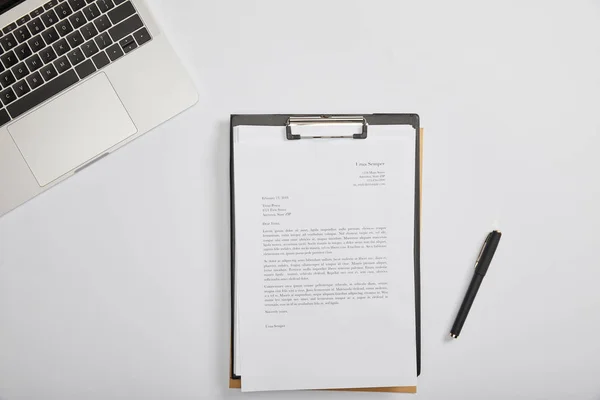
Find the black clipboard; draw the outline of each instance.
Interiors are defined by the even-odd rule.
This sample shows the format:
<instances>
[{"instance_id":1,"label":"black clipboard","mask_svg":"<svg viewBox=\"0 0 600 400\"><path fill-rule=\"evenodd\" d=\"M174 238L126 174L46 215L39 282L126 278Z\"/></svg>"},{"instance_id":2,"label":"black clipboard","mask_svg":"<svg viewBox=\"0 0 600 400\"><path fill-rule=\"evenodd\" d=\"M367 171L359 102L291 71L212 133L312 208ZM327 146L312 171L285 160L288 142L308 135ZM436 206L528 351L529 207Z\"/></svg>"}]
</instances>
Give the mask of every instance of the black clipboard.
<instances>
[{"instance_id":1,"label":"black clipboard","mask_svg":"<svg viewBox=\"0 0 600 400\"><path fill-rule=\"evenodd\" d=\"M285 127L287 140L306 140L322 138L313 136L306 137L294 133L294 126L299 125L352 123L353 124L362 123L362 133L345 136L335 136L340 138L354 140L368 140L368 127L379 125L408 125L414 128L416 137L415 160L415 222L414 247L415 310L417 377L421 372L421 343L420 246L421 214L421 148L422 150L420 119L418 114L404 114L382 113L380 114L232 114L230 120L230 209L231 231L231 319L230 388L239 388L241 384L241 376L234 374L233 368L235 356L234 326L235 322L235 246L236 242L235 215L234 152L234 128L238 126L278 126ZM385 388L371 388L375 391L386 391ZM359 389L363 391L370 389Z\"/></svg>"}]
</instances>

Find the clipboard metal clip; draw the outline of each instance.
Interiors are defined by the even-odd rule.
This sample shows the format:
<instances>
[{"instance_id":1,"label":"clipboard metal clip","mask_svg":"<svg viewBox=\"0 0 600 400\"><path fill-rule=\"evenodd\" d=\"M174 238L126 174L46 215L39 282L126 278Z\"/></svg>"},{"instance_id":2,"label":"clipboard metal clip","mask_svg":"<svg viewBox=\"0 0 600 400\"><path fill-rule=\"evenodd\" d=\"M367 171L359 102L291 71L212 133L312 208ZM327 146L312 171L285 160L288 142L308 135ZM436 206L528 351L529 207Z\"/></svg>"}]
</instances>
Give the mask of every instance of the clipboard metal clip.
<instances>
[{"instance_id":1,"label":"clipboard metal clip","mask_svg":"<svg viewBox=\"0 0 600 400\"><path fill-rule=\"evenodd\" d=\"M361 116L338 116L322 115L320 116L305 116L289 117L286 126L286 136L288 140L332 138L367 139L368 131L368 123L365 117ZM309 136L293 133L293 128L311 125L322 125L351 125L362 124L362 133L339 135L325 135Z\"/></svg>"}]
</instances>

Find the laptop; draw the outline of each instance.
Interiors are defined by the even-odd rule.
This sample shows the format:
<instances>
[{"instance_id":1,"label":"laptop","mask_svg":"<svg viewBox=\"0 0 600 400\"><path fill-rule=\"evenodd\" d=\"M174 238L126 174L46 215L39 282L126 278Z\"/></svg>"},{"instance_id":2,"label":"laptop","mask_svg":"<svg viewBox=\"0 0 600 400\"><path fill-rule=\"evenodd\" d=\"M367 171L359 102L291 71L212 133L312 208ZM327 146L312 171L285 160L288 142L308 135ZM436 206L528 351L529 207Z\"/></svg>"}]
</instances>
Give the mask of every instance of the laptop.
<instances>
[{"instance_id":1,"label":"laptop","mask_svg":"<svg viewBox=\"0 0 600 400\"><path fill-rule=\"evenodd\" d=\"M8 212L128 143L196 103L198 98L192 82L143 0L0 0L0 216Z\"/></svg>"}]
</instances>

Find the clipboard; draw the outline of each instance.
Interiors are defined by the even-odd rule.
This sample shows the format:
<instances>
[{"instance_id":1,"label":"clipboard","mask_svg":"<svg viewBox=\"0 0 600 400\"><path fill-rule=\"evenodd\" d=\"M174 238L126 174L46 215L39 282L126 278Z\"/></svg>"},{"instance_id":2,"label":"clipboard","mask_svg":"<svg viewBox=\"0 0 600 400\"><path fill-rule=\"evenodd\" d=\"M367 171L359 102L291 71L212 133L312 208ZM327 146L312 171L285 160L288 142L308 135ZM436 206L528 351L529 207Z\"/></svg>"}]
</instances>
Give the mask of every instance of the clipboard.
<instances>
[{"instance_id":1,"label":"clipboard","mask_svg":"<svg viewBox=\"0 0 600 400\"><path fill-rule=\"evenodd\" d=\"M286 140L307 140L325 138L338 138L346 140L368 140L368 132L369 126L385 125L408 125L414 127L416 137L415 162L415 185L414 264L415 294L415 313L417 376L421 374L421 321L420 280L420 242L422 187L423 135L418 114L407 114L379 113L376 114L232 114L230 120L230 186L231 272L231 299L229 388L236 389L241 389L241 376L234 374L233 368L235 353L234 333L235 315L235 245L236 241L235 228L234 137L234 128L238 126L275 126L286 127ZM294 127L310 125L347 124L353 124L362 123L362 132L346 136L306 136L296 133ZM404 386L400 387L358 388L329 389L337 391L355 391L409 393L416 393L417 386Z\"/></svg>"}]
</instances>

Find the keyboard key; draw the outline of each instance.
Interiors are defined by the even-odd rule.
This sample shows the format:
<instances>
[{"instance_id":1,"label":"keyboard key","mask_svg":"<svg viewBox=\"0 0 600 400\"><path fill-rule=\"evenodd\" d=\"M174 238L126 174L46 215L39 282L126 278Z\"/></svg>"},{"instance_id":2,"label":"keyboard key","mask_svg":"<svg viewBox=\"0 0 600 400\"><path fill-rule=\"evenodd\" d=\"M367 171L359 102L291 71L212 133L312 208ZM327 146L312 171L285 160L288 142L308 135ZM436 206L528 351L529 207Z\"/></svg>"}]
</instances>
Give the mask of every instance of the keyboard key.
<instances>
[{"instance_id":1,"label":"keyboard key","mask_svg":"<svg viewBox=\"0 0 600 400\"><path fill-rule=\"evenodd\" d=\"M105 52L100 52L99 54L95 55L92 59L97 69L101 69L102 68L110 63L110 61L108 57Z\"/></svg>"},{"instance_id":2,"label":"keyboard key","mask_svg":"<svg viewBox=\"0 0 600 400\"><path fill-rule=\"evenodd\" d=\"M79 32L80 31L75 31L67 36L67 40L69 44L72 48L76 48L84 42L84 38L82 36Z\"/></svg>"},{"instance_id":3,"label":"keyboard key","mask_svg":"<svg viewBox=\"0 0 600 400\"><path fill-rule=\"evenodd\" d=\"M49 27L53 25L57 22L58 22L58 18L54 10L50 10L41 15L41 19L44 23L46 27Z\"/></svg>"},{"instance_id":4,"label":"keyboard key","mask_svg":"<svg viewBox=\"0 0 600 400\"><path fill-rule=\"evenodd\" d=\"M94 39L97 45L100 49L103 49L107 47L113 43L108 33L106 32L99 35Z\"/></svg>"},{"instance_id":5,"label":"keyboard key","mask_svg":"<svg viewBox=\"0 0 600 400\"><path fill-rule=\"evenodd\" d=\"M99 50L97 46L93 40L90 40L80 47L86 57L89 58L95 54L98 53Z\"/></svg>"},{"instance_id":6,"label":"keyboard key","mask_svg":"<svg viewBox=\"0 0 600 400\"><path fill-rule=\"evenodd\" d=\"M68 20L65 19L60 22L56 25L56 29L57 29L61 37L73 31L73 28Z\"/></svg>"},{"instance_id":7,"label":"keyboard key","mask_svg":"<svg viewBox=\"0 0 600 400\"><path fill-rule=\"evenodd\" d=\"M46 64L52 61L57 58L56 54L50 45L43 50L39 53L39 57L40 56L42 61Z\"/></svg>"},{"instance_id":8,"label":"keyboard key","mask_svg":"<svg viewBox=\"0 0 600 400\"><path fill-rule=\"evenodd\" d=\"M1 109L0 112L0 126L5 124L11 120L11 119L8 113L5 109Z\"/></svg>"},{"instance_id":9,"label":"keyboard key","mask_svg":"<svg viewBox=\"0 0 600 400\"><path fill-rule=\"evenodd\" d=\"M13 51L10 51L0 56L0 60L1 60L5 68L10 68L18 63L18 59Z\"/></svg>"},{"instance_id":10,"label":"keyboard key","mask_svg":"<svg viewBox=\"0 0 600 400\"><path fill-rule=\"evenodd\" d=\"M133 34L134 37L137 42L140 46L152 39L149 33L146 28L142 28Z\"/></svg>"},{"instance_id":11,"label":"keyboard key","mask_svg":"<svg viewBox=\"0 0 600 400\"><path fill-rule=\"evenodd\" d=\"M21 27L17 28L14 32L14 34L19 43L21 43L30 38L31 38L31 34L25 25Z\"/></svg>"},{"instance_id":12,"label":"keyboard key","mask_svg":"<svg viewBox=\"0 0 600 400\"><path fill-rule=\"evenodd\" d=\"M42 67L43 64L41 60L37 54L35 54L29 58L25 61L29 70L33 72L34 71Z\"/></svg>"},{"instance_id":13,"label":"keyboard key","mask_svg":"<svg viewBox=\"0 0 600 400\"><path fill-rule=\"evenodd\" d=\"M42 35L43 38L47 44L50 44L54 42L59 39L59 35L54 27L50 27L50 28L43 32Z\"/></svg>"},{"instance_id":14,"label":"keyboard key","mask_svg":"<svg viewBox=\"0 0 600 400\"><path fill-rule=\"evenodd\" d=\"M31 56L32 52L27 43L24 43L20 45L15 49L15 52L17 56L20 60L23 60L30 56Z\"/></svg>"},{"instance_id":15,"label":"keyboard key","mask_svg":"<svg viewBox=\"0 0 600 400\"><path fill-rule=\"evenodd\" d=\"M61 56L71 49L68 44L66 39L60 39L60 40L52 45L52 47L56 53L56 55L60 57Z\"/></svg>"},{"instance_id":16,"label":"keyboard key","mask_svg":"<svg viewBox=\"0 0 600 400\"><path fill-rule=\"evenodd\" d=\"M17 26L16 22L13 22L2 29L2 31L5 35L6 34L14 30Z\"/></svg>"},{"instance_id":17,"label":"keyboard key","mask_svg":"<svg viewBox=\"0 0 600 400\"><path fill-rule=\"evenodd\" d=\"M55 10L57 14L60 19L63 19L72 14L72 11L70 7L67 2L63 2L56 6L54 10Z\"/></svg>"},{"instance_id":18,"label":"keyboard key","mask_svg":"<svg viewBox=\"0 0 600 400\"><path fill-rule=\"evenodd\" d=\"M7 88L7 89L1 92L0 93L0 97L2 100L3 105L7 105L11 103L16 100L16 96L11 88Z\"/></svg>"},{"instance_id":19,"label":"keyboard key","mask_svg":"<svg viewBox=\"0 0 600 400\"><path fill-rule=\"evenodd\" d=\"M6 88L7 87L13 84L16 80L10 70L8 70L0 74L0 82L2 83L2 87Z\"/></svg>"},{"instance_id":20,"label":"keyboard key","mask_svg":"<svg viewBox=\"0 0 600 400\"><path fill-rule=\"evenodd\" d=\"M27 41L31 49L34 53L39 51L45 47L45 44L40 34Z\"/></svg>"},{"instance_id":21,"label":"keyboard key","mask_svg":"<svg viewBox=\"0 0 600 400\"><path fill-rule=\"evenodd\" d=\"M43 84L43 79L42 79L40 74L36 71L29 75L26 79L27 82L29 86L32 90L37 88L38 87Z\"/></svg>"},{"instance_id":22,"label":"keyboard key","mask_svg":"<svg viewBox=\"0 0 600 400\"><path fill-rule=\"evenodd\" d=\"M29 21L30 21L31 17L28 15L24 15L24 16L20 18L16 21L18 26L20 26L24 24Z\"/></svg>"},{"instance_id":23,"label":"keyboard key","mask_svg":"<svg viewBox=\"0 0 600 400\"><path fill-rule=\"evenodd\" d=\"M29 73L29 72L24 62L22 62L12 68L12 71L14 76L16 80L19 80L25 78Z\"/></svg>"},{"instance_id":24,"label":"keyboard key","mask_svg":"<svg viewBox=\"0 0 600 400\"><path fill-rule=\"evenodd\" d=\"M84 0L69 0L69 4L73 11L76 11L84 7L86 4Z\"/></svg>"},{"instance_id":25,"label":"keyboard key","mask_svg":"<svg viewBox=\"0 0 600 400\"><path fill-rule=\"evenodd\" d=\"M91 4L83 9L83 11L88 21L91 21L97 17L101 14L98 8L95 4Z\"/></svg>"},{"instance_id":26,"label":"keyboard key","mask_svg":"<svg viewBox=\"0 0 600 400\"><path fill-rule=\"evenodd\" d=\"M66 89L74 84L79 80L74 70L70 70L44 85L29 95L24 97L9 105L7 109L13 118L17 117L28 111Z\"/></svg>"},{"instance_id":27,"label":"keyboard key","mask_svg":"<svg viewBox=\"0 0 600 400\"><path fill-rule=\"evenodd\" d=\"M90 22L82 28L81 29L81 33L82 33L85 40L88 40L94 37L94 36L98 35L98 32L94 24Z\"/></svg>"},{"instance_id":28,"label":"keyboard key","mask_svg":"<svg viewBox=\"0 0 600 400\"><path fill-rule=\"evenodd\" d=\"M76 65L83 61L85 57L82 52L79 48L75 48L68 53L67 56L72 65Z\"/></svg>"},{"instance_id":29,"label":"keyboard key","mask_svg":"<svg viewBox=\"0 0 600 400\"><path fill-rule=\"evenodd\" d=\"M4 51L7 51L13 48L17 45L17 43L12 33L8 33L10 34L4 36L0 39L0 43Z\"/></svg>"},{"instance_id":30,"label":"keyboard key","mask_svg":"<svg viewBox=\"0 0 600 400\"><path fill-rule=\"evenodd\" d=\"M25 80L21 80L15 84L12 87L16 96L21 97L26 94L30 92L29 86L28 85Z\"/></svg>"},{"instance_id":31,"label":"keyboard key","mask_svg":"<svg viewBox=\"0 0 600 400\"><path fill-rule=\"evenodd\" d=\"M53 62L54 65L59 74L64 72L69 69L71 65L66 56L63 56Z\"/></svg>"},{"instance_id":32,"label":"keyboard key","mask_svg":"<svg viewBox=\"0 0 600 400\"><path fill-rule=\"evenodd\" d=\"M126 0L113 0L116 6L117 5L118 5L124 2Z\"/></svg>"},{"instance_id":33,"label":"keyboard key","mask_svg":"<svg viewBox=\"0 0 600 400\"><path fill-rule=\"evenodd\" d=\"M126 54L127 53L136 48L137 48L137 45L132 35L130 35L120 41L119 44Z\"/></svg>"},{"instance_id":34,"label":"keyboard key","mask_svg":"<svg viewBox=\"0 0 600 400\"><path fill-rule=\"evenodd\" d=\"M117 24L135 13L136 11L134 7L130 1L129 1L112 10L108 14L109 17L113 24Z\"/></svg>"},{"instance_id":35,"label":"keyboard key","mask_svg":"<svg viewBox=\"0 0 600 400\"><path fill-rule=\"evenodd\" d=\"M94 20L94 23L98 31L101 32L111 27L112 25L106 15L103 15Z\"/></svg>"},{"instance_id":36,"label":"keyboard key","mask_svg":"<svg viewBox=\"0 0 600 400\"><path fill-rule=\"evenodd\" d=\"M115 43L115 44L109 47L106 51L111 61L113 61L113 62L125 54L118 43Z\"/></svg>"},{"instance_id":37,"label":"keyboard key","mask_svg":"<svg viewBox=\"0 0 600 400\"><path fill-rule=\"evenodd\" d=\"M44 9L48 10L54 7L58 4L58 0L52 0L44 4Z\"/></svg>"},{"instance_id":38,"label":"keyboard key","mask_svg":"<svg viewBox=\"0 0 600 400\"><path fill-rule=\"evenodd\" d=\"M40 18L35 18L27 24L27 26L32 34L35 35L41 33L45 28Z\"/></svg>"},{"instance_id":39,"label":"keyboard key","mask_svg":"<svg viewBox=\"0 0 600 400\"><path fill-rule=\"evenodd\" d=\"M143 23L137 14L111 28L109 32L111 36L114 41L118 41L131 34L139 29L143 26Z\"/></svg>"},{"instance_id":40,"label":"keyboard key","mask_svg":"<svg viewBox=\"0 0 600 400\"><path fill-rule=\"evenodd\" d=\"M57 42L52 45L53 48L57 55L58 56L60 56L64 54L70 50L70 47L67 42L64 38Z\"/></svg>"},{"instance_id":41,"label":"keyboard key","mask_svg":"<svg viewBox=\"0 0 600 400\"><path fill-rule=\"evenodd\" d=\"M42 75L46 82L58 76L58 74L55 68L52 64L47 64L40 70L40 74Z\"/></svg>"},{"instance_id":42,"label":"keyboard key","mask_svg":"<svg viewBox=\"0 0 600 400\"><path fill-rule=\"evenodd\" d=\"M113 4L112 0L97 0L96 4L100 10L102 12L106 12L113 8L114 8L114 2Z\"/></svg>"},{"instance_id":43,"label":"keyboard key","mask_svg":"<svg viewBox=\"0 0 600 400\"><path fill-rule=\"evenodd\" d=\"M34 10L30 13L31 18L35 18L40 16L44 11L44 8L42 7L40 7Z\"/></svg>"},{"instance_id":44,"label":"keyboard key","mask_svg":"<svg viewBox=\"0 0 600 400\"><path fill-rule=\"evenodd\" d=\"M84 62L76 67L75 68L81 80L82 79L83 79L96 71L96 69L94 65L91 60L90 61L89 59Z\"/></svg>"},{"instance_id":45,"label":"keyboard key","mask_svg":"<svg viewBox=\"0 0 600 400\"><path fill-rule=\"evenodd\" d=\"M70 21L74 29L77 29L84 25L87 21L81 11L79 11L69 17L69 21Z\"/></svg>"}]
</instances>

